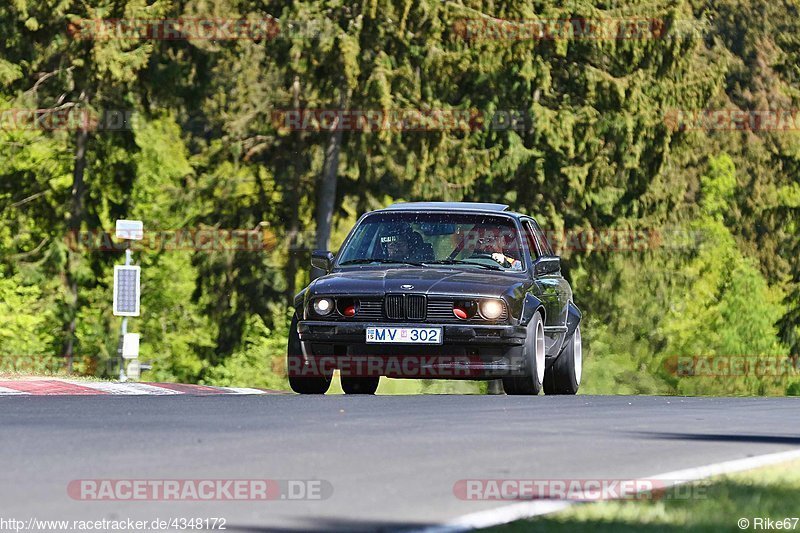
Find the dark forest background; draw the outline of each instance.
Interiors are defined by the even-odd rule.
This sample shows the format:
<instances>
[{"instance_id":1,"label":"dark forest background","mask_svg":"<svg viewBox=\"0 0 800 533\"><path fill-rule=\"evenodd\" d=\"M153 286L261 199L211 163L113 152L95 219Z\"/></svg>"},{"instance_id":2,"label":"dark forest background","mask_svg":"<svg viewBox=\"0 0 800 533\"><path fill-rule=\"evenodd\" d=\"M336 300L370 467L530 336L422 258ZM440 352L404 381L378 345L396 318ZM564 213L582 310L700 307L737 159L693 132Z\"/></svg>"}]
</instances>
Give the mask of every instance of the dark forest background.
<instances>
[{"instance_id":1,"label":"dark forest background","mask_svg":"<svg viewBox=\"0 0 800 533\"><path fill-rule=\"evenodd\" d=\"M680 379L673 370L677 356L776 356L793 365L800 350L800 116L791 113L800 103L800 15L795 1L745 0L593 2L397 0L270 2L239 0L10 0L0 4L0 280L0 369L33 372L55 370L100 377L113 376L120 320L110 314L113 267L124 255L75 238L113 229L116 218L142 219L146 230L250 230L263 237L261 248L232 250L153 247L133 254L143 270L142 314L128 329L142 333L141 359L153 363L145 379L285 388L283 363L291 297L309 281L309 251L314 247L336 249L360 213L401 200L458 200L502 202L531 215L555 235L634 231L656 236L634 250L555 241L585 317L585 392L800 394L798 374ZM409 110L465 110L485 118L512 110L524 119L512 127L449 128L427 131L338 131L285 128L279 112L292 109ZM263 39L176 39L86 38L86 20L179 18L271 20L277 31ZM532 20L658 20L652 36L598 39L567 33L553 39L498 38L491 25ZM76 117L126 112L124 127L52 127L19 127L19 110ZM730 128L686 118L705 110L740 110L750 117L769 110L789 113L777 127Z\"/></svg>"}]
</instances>

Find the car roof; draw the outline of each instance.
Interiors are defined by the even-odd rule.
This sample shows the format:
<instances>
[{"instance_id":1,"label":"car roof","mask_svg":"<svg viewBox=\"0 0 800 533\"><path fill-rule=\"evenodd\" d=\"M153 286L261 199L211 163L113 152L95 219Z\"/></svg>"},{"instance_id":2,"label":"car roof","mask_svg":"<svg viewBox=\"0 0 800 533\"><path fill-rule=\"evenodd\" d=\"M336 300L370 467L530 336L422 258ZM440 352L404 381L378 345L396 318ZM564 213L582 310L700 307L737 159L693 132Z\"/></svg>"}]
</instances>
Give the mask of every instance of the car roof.
<instances>
[{"instance_id":1,"label":"car roof","mask_svg":"<svg viewBox=\"0 0 800 533\"><path fill-rule=\"evenodd\" d=\"M521 216L519 213L508 212L509 206L504 204L492 203L468 202L405 202L403 203L396 203L378 211L427 211L431 210L442 211L459 211L480 212L484 213L489 212L494 212L517 216Z\"/></svg>"}]
</instances>

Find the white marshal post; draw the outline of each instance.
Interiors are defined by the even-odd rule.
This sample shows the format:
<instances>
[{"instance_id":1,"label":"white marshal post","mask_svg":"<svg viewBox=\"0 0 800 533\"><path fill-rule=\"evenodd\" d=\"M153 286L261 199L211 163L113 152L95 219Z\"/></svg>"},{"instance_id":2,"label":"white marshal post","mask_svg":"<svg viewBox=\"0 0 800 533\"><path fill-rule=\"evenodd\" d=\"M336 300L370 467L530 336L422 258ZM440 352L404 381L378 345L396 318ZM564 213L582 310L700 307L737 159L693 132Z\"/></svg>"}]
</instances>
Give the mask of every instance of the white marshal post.
<instances>
[{"instance_id":1,"label":"white marshal post","mask_svg":"<svg viewBox=\"0 0 800 533\"><path fill-rule=\"evenodd\" d=\"M130 240L143 240L143 221L119 220L116 223L116 237L125 240L125 264L114 266L113 315L123 317L118 348L120 370L119 379L123 382L129 378L138 380L139 372L138 358L139 346L139 334L127 333L127 317L140 315L140 278L141 270L139 266L131 265L131 259ZM131 372L126 373L125 360L131 360L128 366Z\"/></svg>"}]
</instances>

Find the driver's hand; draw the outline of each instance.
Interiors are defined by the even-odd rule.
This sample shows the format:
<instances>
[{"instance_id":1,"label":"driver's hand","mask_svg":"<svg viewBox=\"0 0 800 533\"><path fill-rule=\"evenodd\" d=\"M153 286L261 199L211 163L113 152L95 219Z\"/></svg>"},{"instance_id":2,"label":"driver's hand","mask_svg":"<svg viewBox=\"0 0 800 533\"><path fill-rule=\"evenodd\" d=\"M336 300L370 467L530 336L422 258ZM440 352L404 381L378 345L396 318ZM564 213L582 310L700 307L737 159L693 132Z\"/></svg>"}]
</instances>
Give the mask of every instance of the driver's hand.
<instances>
[{"instance_id":1,"label":"driver's hand","mask_svg":"<svg viewBox=\"0 0 800 533\"><path fill-rule=\"evenodd\" d=\"M507 258L504 254L500 253L493 253L491 256L493 260L494 260L500 264L500 265L504 265L509 262Z\"/></svg>"}]
</instances>

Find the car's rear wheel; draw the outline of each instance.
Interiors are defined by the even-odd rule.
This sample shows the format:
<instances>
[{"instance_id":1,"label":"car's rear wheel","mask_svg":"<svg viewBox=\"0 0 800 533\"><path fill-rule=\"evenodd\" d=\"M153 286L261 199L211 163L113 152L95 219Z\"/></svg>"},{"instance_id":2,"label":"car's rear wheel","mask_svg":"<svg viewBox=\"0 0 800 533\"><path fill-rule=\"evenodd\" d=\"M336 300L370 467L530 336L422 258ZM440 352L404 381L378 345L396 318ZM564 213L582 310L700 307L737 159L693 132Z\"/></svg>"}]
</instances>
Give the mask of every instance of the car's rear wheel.
<instances>
[{"instance_id":1,"label":"car's rear wheel","mask_svg":"<svg viewBox=\"0 0 800 533\"><path fill-rule=\"evenodd\" d=\"M297 328L298 322L296 314L291 322L287 350L287 367L288 379L290 387L294 392L301 394L325 394L328 390L331 384L332 372L328 375L321 369L315 369L305 365L305 361Z\"/></svg>"},{"instance_id":2,"label":"car's rear wheel","mask_svg":"<svg viewBox=\"0 0 800 533\"><path fill-rule=\"evenodd\" d=\"M572 395L576 394L580 385L582 374L582 344L580 331L580 327L577 327L567 344L551 366L545 373L544 388L545 394L550 395Z\"/></svg>"},{"instance_id":3,"label":"car's rear wheel","mask_svg":"<svg viewBox=\"0 0 800 533\"><path fill-rule=\"evenodd\" d=\"M537 395L541 389L544 377L545 359L545 344L542 315L536 311L528 326L526 342L523 352L525 366L524 375L503 378L503 384L506 394L513 395Z\"/></svg>"},{"instance_id":4,"label":"car's rear wheel","mask_svg":"<svg viewBox=\"0 0 800 533\"><path fill-rule=\"evenodd\" d=\"M341 383L343 391L347 394L356 394L371 395L375 394L379 384L380 378L379 376L371 377L359 377L341 376Z\"/></svg>"}]
</instances>

